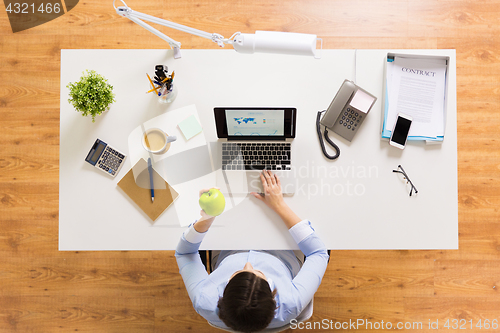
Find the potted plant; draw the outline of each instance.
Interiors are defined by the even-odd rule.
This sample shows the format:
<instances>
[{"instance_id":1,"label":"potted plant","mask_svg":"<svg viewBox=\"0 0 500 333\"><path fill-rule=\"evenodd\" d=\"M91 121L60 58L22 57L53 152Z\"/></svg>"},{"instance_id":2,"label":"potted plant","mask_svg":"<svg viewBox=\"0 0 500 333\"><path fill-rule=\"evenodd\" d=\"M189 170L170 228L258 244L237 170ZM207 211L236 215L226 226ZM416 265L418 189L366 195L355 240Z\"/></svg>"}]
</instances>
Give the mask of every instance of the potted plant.
<instances>
[{"instance_id":1,"label":"potted plant","mask_svg":"<svg viewBox=\"0 0 500 333\"><path fill-rule=\"evenodd\" d=\"M95 122L95 116L101 114L105 111L109 110L110 104L116 101L114 99L113 87L106 81L108 80L93 70L86 70L78 82L68 84L67 87L70 90L68 102L72 104L77 111L82 113L82 116L92 115L92 121Z\"/></svg>"}]
</instances>

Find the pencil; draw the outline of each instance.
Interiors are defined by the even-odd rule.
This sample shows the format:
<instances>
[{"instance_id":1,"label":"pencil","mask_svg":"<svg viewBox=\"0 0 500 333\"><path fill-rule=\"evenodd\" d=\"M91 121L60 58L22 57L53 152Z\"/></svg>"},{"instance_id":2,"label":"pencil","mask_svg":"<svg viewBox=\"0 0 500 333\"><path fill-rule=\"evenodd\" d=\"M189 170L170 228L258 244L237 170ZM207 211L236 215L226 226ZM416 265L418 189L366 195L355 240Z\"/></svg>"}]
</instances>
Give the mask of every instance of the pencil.
<instances>
[{"instance_id":1,"label":"pencil","mask_svg":"<svg viewBox=\"0 0 500 333\"><path fill-rule=\"evenodd\" d=\"M151 79L149 75L149 74L146 73L147 76L153 88L153 89L156 93L157 95L158 93L157 88L156 88Z\"/></svg>"}]
</instances>

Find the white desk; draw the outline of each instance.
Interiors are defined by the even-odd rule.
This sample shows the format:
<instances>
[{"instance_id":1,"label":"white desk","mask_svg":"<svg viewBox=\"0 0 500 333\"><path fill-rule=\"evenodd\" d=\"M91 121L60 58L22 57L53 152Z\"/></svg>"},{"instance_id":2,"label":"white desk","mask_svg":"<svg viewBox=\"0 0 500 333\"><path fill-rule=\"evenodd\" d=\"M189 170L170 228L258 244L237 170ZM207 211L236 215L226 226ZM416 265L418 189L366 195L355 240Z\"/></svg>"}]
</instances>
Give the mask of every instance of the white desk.
<instances>
[{"instance_id":1,"label":"white desk","mask_svg":"<svg viewBox=\"0 0 500 333\"><path fill-rule=\"evenodd\" d=\"M300 217L310 219L329 249L458 249L458 239L456 95L455 50L393 50L389 51L450 56L448 108L445 140L442 145L432 146L411 142L403 152L380 140L380 124L384 57L387 50L323 50L321 60L304 57L276 55L242 55L230 50L182 50L182 59L174 60L170 51L158 50L61 50L60 185L59 250L174 250L183 229L180 225L198 217L197 190L213 184L214 174L196 171L196 163L186 163L184 170L190 169L197 178L172 186L180 192L180 198L153 224L116 185L140 155L140 142L132 138L142 123L158 124L170 134L178 134L178 150L195 151L195 147L217 140L212 112L214 106L292 106L298 109L297 134L294 143L294 162L300 177L300 185L296 194L285 199ZM297 248L279 218L260 202L249 196L238 201L217 219L201 247L207 249L281 249ZM335 135L330 135L342 150L338 161L330 161L323 157L315 130L316 111L327 108L344 79L350 79L379 98L351 144ZM93 69L107 78L114 87L116 101L109 112L97 118L94 124L90 118L83 118L69 105L67 84L78 80L85 69ZM87 164L84 160L95 138L100 138L129 155L123 170L114 180ZM145 94L149 86L145 73L153 74L155 64L165 64L176 73L174 78L180 92L171 106L160 105L153 94ZM186 143L176 128L180 108L194 105L204 132ZM410 198L392 170L399 164L403 166L419 190L418 196ZM157 165L167 165L170 151ZM165 166L166 180L177 182L168 171ZM204 159L204 154L196 154L197 158Z\"/></svg>"}]
</instances>

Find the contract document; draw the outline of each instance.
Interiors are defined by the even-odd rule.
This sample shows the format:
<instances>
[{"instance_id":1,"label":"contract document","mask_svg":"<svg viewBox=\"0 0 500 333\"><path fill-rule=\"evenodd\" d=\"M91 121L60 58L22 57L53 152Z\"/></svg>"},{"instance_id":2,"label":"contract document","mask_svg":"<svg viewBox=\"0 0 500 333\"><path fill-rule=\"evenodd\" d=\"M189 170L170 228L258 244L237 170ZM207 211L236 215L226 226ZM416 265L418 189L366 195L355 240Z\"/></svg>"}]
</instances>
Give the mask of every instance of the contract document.
<instances>
[{"instance_id":1,"label":"contract document","mask_svg":"<svg viewBox=\"0 0 500 333\"><path fill-rule=\"evenodd\" d=\"M397 118L398 113L403 113L412 117L413 121L408 140L442 140L444 136L445 124L445 106L446 74L447 66L446 59L395 57L393 61L387 63L386 82L386 102L382 137L389 137Z\"/></svg>"}]
</instances>

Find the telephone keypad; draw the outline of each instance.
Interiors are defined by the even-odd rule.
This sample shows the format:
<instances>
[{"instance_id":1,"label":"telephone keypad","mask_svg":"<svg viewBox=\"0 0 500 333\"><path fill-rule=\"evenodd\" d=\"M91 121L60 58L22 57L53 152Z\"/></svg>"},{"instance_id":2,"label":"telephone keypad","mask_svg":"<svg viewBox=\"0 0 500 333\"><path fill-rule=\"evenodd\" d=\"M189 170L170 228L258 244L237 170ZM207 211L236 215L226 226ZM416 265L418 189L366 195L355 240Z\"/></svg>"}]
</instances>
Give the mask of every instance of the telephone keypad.
<instances>
[{"instance_id":1,"label":"telephone keypad","mask_svg":"<svg viewBox=\"0 0 500 333\"><path fill-rule=\"evenodd\" d=\"M358 125L361 121L363 117L361 114L350 108L346 108L343 114L342 115L341 120L339 120L339 124L342 125L353 132L356 129Z\"/></svg>"}]
</instances>

